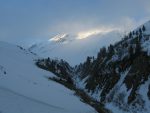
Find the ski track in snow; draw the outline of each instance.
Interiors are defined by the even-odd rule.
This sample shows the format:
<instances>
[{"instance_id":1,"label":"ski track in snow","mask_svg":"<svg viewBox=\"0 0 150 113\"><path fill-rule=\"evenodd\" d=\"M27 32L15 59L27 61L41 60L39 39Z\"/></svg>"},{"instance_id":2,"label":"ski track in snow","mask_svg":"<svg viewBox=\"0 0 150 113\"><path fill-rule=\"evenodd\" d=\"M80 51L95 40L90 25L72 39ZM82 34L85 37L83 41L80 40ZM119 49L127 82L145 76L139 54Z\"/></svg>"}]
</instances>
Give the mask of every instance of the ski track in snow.
<instances>
[{"instance_id":1,"label":"ski track in snow","mask_svg":"<svg viewBox=\"0 0 150 113\"><path fill-rule=\"evenodd\" d=\"M0 87L0 93L2 91L7 92L12 94L23 98L34 102L39 103L52 108L63 110L65 110L65 109L57 106L51 105L47 103L34 99L26 96L18 93L6 88L2 87Z\"/></svg>"},{"instance_id":2,"label":"ski track in snow","mask_svg":"<svg viewBox=\"0 0 150 113\"><path fill-rule=\"evenodd\" d=\"M7 110L8 109L12 112L11 113L17 113L16 110L16 109L14 110L15 107L19 108L18 109L17 111L19 111L18 113L20 112L23 113L28 113L24 111L26 110L24 109L31 109L33 106L33 110L31 110L31 113L40 113L40 111L37 107L40 106L42 106L39 108L43 108L43 109L41 109L41 112L46 113L50 112L57 113L65 113L68 111L66 110L63 108L62 108L48 104L38 100L32 99L34 98L27 97L18 93L15 92L6 88L4 88L0 87L0 101L4 103L0 103L0 113L10 113ZM4 109L4 107L8 108L6 110L7 111L3 111L1 110L2 106ZM22 105L23 101L25 105ZM44 110L44 107L46 109ZM27 112L30 113L30 111ZM35 110L37 109L38 111Z\"/></svg>"}]
</instances>

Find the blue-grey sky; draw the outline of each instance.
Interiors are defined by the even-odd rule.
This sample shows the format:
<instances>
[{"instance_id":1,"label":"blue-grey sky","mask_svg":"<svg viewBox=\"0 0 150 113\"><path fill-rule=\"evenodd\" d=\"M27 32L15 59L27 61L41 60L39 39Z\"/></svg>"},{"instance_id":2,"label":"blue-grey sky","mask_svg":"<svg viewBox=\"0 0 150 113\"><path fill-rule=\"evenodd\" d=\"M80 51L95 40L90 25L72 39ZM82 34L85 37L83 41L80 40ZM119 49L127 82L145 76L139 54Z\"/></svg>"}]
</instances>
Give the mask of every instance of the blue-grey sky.
<instances>
[{"instance_id":1,"label":"blue-grey sky","mask_svg":"<svg viewBox=\"0 0 150 113\"><path fill-rule=\"evenodd\" d=\"M125 30L132 29L138 25L139 25L146 21L150 20L150 0L0 0L0 40L24 45L33 43L35 41L48 39L48 38L57 34L66 32L70 33L75 32L82 31L90 29L97 27L104 27L115 26Z\"/></svg>"}]
</instances>

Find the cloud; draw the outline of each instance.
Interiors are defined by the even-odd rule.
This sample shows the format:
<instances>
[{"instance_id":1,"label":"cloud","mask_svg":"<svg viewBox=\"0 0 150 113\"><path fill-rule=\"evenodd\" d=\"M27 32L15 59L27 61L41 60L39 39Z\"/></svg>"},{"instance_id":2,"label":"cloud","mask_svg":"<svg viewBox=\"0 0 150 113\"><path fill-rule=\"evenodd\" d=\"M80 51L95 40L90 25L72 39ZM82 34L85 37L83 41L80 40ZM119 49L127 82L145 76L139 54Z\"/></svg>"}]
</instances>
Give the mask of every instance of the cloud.
<instances>
[{"instance_id":1,"label":"cloud","mask_svg":"<svg viewBox=\"0 0 150 113\"><path fill-rule=\"evenodd\" d=\"M64 20L54 24L53 25L49 27L49 32L51 36L51 34L54 35L67 33L68 34L73 34L84 33L85 35L85 32L89 32L87 33L92 32L92 33L95 32L93 33L98 32L103 32L114 29L115 30L120 28L116 28L119 27L112 24L105 22L100 21L100 19L98 18L93 18L89 17L88 19L84 18L80 18L80 20L68 20L64 21Z\"/></svg>"},{"instance_id":2,"label":"cloud","mask_svg":"<svg viewBox=\"0 0 150 113\"><path fill-rule=\"evenodd\" d=\"M65 21L57 23L52 26L50 26L49 31L51 35L49 36L53 35L62 34L66 33L69 34L78 34L78 37L80 34L80 38L82 34L83 37L87 37L88 35L100 33L109 31L118 30L120 32L128 32L134 29L141 24L143 24L145 20L146 19L138 21L133 18L127 17L123 17L119 19L119 22L117 19L117 21L113 23L101 22L97 20L99 19L92 19L94 18L90 19L90 17L88 20L82 19L79 20L81 21L66 21L65 23Z\"/></svg>"},{"instance_id":3,"label":"cloud","mask_svg":"<svg viewBox=\"0 0 150 113\"><path fill-rule=\"evenodd\" d=\"M146 22L150 19L150 16L144 17L141 19L137 19L129 17L125 16L127 17L123 17L118 21L113 24L113 26L116 26L116 29L117 27L120 31L120 32L124 33L122 35L126 34L135 29Z\"/></svg>"},{"instance_id":4,"label":"cloud","mask_svg":"<svg viewBox=\"0 0 150 113\"><path fill-rule=\"evenodd\" d=\"M24 42L30 43L34 42L38 40L46 40L58 34L62 34L67 33L76 34L80 32L87 32L99 29L120 29L120 31L125 31L127 32L134 29L139 25L145 22L150 19L150 0L132 0L134 1L128 0L122 1L118 0L112 1L105 1L99 0L88 2L78 0L74 1L70 1L68 0L64 2L60 1L48 1L50 0L44 1L29 1L21 2L20 0L16 0L12 2L0 1L0 12L1 16L0 21L0 40L8 41L14 43L18 42L24 44Z\"/></svg>"},{"instance_id":5,"label":"cloud","mask_svg":"<svg viewBox=\"0 0 150 113\"><path fill-rule=\"evenodd\" d=\"M96 20L92 18L87 20L88 19L80 18L80 20L71 19L67 20L62 20L53 24L54 25L50 26L49 30L50 32L63 33L67 33L65 32L70 33L74 33L87 30L94 28L98 26L98 24L97 20Z\"/></svg>"},{"instance_id":6,"label":"cloud","mask_svg":"<svg viewBox=\"0 0 150 113\"><path fill-rule=\"evenodd\" d=\"M92 19L88 18L88 20L82 19L79 20L81 21L75 20L77 21L64 21L57 23L53 24L53 26L50 26L49 30L50 34L48 38L45 40L50 39L58 35L68 34L72 36L74 37L72 38L82 39L90 37L94 35L101 34L106 34L113 31L118 31L118 35L121 37L133 30L135 29L142 24L143 24L149 19L145 17L139 20L137 20L133 18L126 16L127 17L123 17L112 23L105 23L101 22L96 19L90 18Z\"/></svg>"},{"instance_id":7,"label":"cloud","mask_svg":"<svg viewBox=\"0 0 150 113\"><path fill-rule=\"evenodd\" d=\"M103 35L113 31L117 30L119 29L113 28L98 28L100 29L95 29L87 31L82 32L84 31L82 31L77 34L77 39L83 39L87 38L91 36L98 35L98 34Z\"/></svg>"},{"instance_id":8,"label":"cloud","mask_svg":"<svg viewBox=\"0 0 150 113\"><path fill-rule=\"evenodd\" d=\"M132 18L128 17L122 17L120 20L113 24L119 28L121 32L125 32L126 33L134 29L135 27L136 29L137 24L136 20Z\"/></svg>"}]
</instances>

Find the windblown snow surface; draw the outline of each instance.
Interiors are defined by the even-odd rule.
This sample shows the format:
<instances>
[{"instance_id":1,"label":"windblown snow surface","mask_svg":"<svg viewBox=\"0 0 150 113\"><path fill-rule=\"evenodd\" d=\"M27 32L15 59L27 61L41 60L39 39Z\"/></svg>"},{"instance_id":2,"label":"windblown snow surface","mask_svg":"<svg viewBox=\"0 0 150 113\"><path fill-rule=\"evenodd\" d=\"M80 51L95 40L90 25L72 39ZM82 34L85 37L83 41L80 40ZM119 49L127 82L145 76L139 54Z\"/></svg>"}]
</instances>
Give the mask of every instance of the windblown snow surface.
<instances>
[{"instance_id":1,"label":"windblown snow surface","mask_svg":"<svg viewBox=\"0 0 150 113\"><path fill-rule=\"evenodd\" d=\"M34 59L37 59L37 56L35 56L29 52L21 48L4 42L0 42L0 113L96 113L96 111L91 107L81 102L79 98L74 95L74 92L68 89L61 85L47 79L47 77L52 76L56 76L51 73L38 68L35 65Z\"/></svg>"}]
</instances>

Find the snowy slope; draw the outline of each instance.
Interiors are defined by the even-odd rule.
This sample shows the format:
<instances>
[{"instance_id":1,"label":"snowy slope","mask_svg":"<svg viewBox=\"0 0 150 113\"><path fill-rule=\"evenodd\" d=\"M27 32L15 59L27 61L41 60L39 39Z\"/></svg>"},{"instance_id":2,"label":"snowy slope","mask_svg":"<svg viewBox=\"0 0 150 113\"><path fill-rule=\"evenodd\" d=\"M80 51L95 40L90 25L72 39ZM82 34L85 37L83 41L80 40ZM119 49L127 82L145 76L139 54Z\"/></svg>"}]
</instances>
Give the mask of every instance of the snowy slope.
<instances>
[{"instance_id":1,"label":"snowy slope","mask_svg":"<svg viewBox=\"0 0 150 113\"><path fill-rule=\"evenodd\" d=\"M4 42L0 42L0 112L5 113L94 113L95 111L94 109L87 105L81 102L79 98L75 96L74 97L74 92L67 89L61 85L47 79L46 77L49 76L56 76L51 73L40 69L38 68L34 65L34 59L38 58L26 50L22 50L18 47Z\"/></svg>"},{"instance_id":2,"label":"snowy slope","mask_svg":"<svg viewBox=\"0 0 150 113\"><path fill-rule=\"evenodd\" d=\"M77 35L66 34L58 35L52 38L48 41L42 42L41 43L32 45L29 50L33 52L38 54L38 55L46 58L47 57L54 58L63 59L70 63L70 65L75 65L80 63L84 61L85 61L86 57L89 56L96 56L97 52L99 51L100 47L106 46L119 40L120 39L119 32L116 30L109 32L105 34L98 34L97 35L95 31L94 33L95 33L94 35L86 36L89 35L88 33L80 35L82 36L80 37L75 36Z\"/></svg>"},{"instance_id":3,"label":"snowy slope","mask_svg":"<svg viewBox=\"0 0 150 113\"><path fill-rule=\"evenodd\" d=\"M76 84L76 86L86 91L90 96L99 101L104 102L106 108L110 110L114 113L150 113L150 21L149 21L134 30L134 31L134 35L132 30L131 33L132 31L132 36L128 35L126 38L126 36L119 42L118 42L113 46L114 52L111 57L107 55L112 52L112 50L106 54L103 50L97 54L100 54L98 58L93 61L92 60L89 64L89 60L80 65L75 69L77 69L77 73L75 77L74 77ZM134 52L134 57L131 57L132 53L129 48L132 47ZM142 27L145 26L145 30L143 30L140 34L140 29L144 28ZM138 54L135 52L140 51ZM140 47L139 49L138 47L138 43ZM139 34L135 34L136 32ZM102 99L105 98L105 100Z\"/></svg>"}]
</instances>

